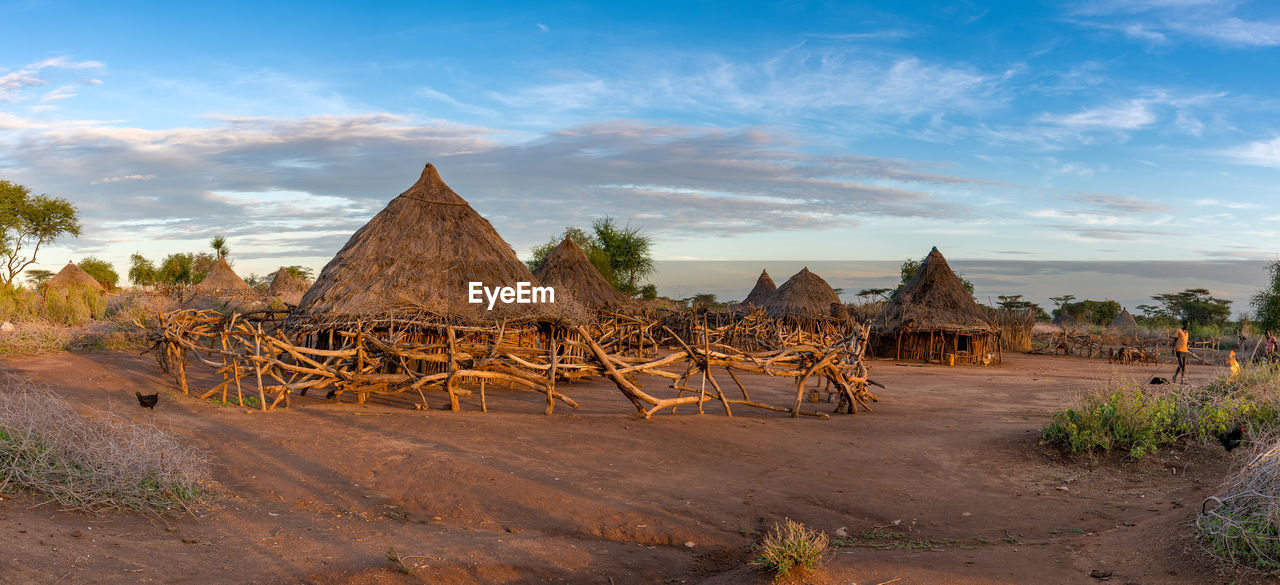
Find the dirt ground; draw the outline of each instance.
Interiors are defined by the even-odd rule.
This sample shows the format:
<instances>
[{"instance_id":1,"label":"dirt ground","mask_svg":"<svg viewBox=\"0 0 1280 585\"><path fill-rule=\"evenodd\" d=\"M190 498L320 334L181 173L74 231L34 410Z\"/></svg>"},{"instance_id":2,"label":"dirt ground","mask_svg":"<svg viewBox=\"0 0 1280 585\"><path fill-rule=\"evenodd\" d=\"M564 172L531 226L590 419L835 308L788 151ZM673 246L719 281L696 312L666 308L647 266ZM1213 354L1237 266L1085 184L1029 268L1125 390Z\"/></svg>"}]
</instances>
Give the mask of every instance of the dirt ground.
<instances>
[{"instance_id":1,"label":"dirt ground","mask_svg":"<svg viewBox=\"0 0 1280 585\"><path fill-rule=\"evenodd\" d=\"M47 384L85 410L111 409L183 434L210 455L216 478L230 494L205 515L157 519L122 513L62 513L33 494L0 499L0 583L269 583L364 584L577 583L615 585L650 583L768 583L746 564L758 533L789 517L843 541L819 573L792 582L823 584L1094 584L1109 571L1111 583L1192 584L1241 582L1236 576L1219 574L1191 537L1188 523L1240 455L1206 445L1179 447L1133 464L1066 462L1037 445L1039 428L1075 394L1116 376L1139 379L1172 374L1172 366L1118 366L1082 358L1012 355L999 367L956 367L872 361L872 377L885 385L875 412L835 416L827 421L739 408L731 419L717 406L698 416L692 407L644 421L608 381L567 387L582 408L544 416L541 396L490 388L487 414L471 398L459 414L440 409L448 400L428 395L433 410L415 412L406 402L344 403L301 397L289 410L263 413L205 403L176 393L148 356L103 351L0 359L0 367ZM791 389L783 381L752 375L743 381L754 396L785 406ZM154 413L137 407L133 391L164 392ZM1191 381L1205 382L1218 368L1192 364ZM409 572L399 572L386 557L390 548L401 554ZM643 380L649 390L663 387L657 378Z\"/></svg>"}]
</instances>

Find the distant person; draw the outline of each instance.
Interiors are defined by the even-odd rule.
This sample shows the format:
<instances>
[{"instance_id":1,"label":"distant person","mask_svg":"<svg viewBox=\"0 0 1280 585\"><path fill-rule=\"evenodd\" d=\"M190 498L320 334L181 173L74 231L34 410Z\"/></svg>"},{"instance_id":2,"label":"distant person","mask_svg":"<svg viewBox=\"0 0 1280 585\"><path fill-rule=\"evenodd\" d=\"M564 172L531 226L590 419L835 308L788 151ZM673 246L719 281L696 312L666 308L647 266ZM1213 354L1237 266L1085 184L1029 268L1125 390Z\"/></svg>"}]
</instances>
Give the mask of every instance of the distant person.
<instances>
[{"instance_id":1,"label":"distant person","mask_svg":"<svg viewBox=\"0 0 1280 585\"><path fill-rule=\"evenodd\" d=\"M1188 344L1189 346L1189 321L1183 321L1182 326L1175 334L1174 341L1174 350L1177 358L1178 366L1172 378L1175 383L1178 379L1180 373L1185 383L1187 359L1189 354Z\"/></svg>"},{"instance_id":2,"label":"distant person","mask_svg":"<svg viewBox=\"0 0 1280 585\"><path fill-rule=\"evenodd\" d=\"M1274 335L1269 331L1267 331L1263 347L1263 356L1266 361L1276 361L1277 341Z\"/></svg>"}]
</instances>

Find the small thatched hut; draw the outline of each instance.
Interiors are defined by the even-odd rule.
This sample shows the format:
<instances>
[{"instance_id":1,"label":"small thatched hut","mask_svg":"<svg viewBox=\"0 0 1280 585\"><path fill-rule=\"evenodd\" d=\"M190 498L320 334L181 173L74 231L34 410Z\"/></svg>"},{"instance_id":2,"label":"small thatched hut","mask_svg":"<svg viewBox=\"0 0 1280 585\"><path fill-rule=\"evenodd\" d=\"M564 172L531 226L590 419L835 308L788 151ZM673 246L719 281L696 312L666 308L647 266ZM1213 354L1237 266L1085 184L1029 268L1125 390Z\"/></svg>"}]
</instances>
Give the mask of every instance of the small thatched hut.
<instances>
[{"instance_id":1,"label":"small thatched hut","mask_svg":"<svg viewBox=\"0 0 1280 585\"><path fill-rule=\"evenodd\" d=\"M840 305L839 296L828 283L806 267L789 279L762 303L771 317L805 316L827 316L831 314L833 304ZM767 279L767 274L761 276Z\"/></svg>"},{"instance_id":2,"label":"small thatched hut","mask_svg":"<svg viewBox=\"0 0 1280 585\"><path fill-rule=\"evenodd\" d=\"M777 288L774 282L768 274L766 270L762 270L762 272L753 288L741 304L748 305L753 305L756 307L763 307L768 299L776 292Z\"/></svg>"},{"instance_id":3,"label":"small thatched hut","mask_svg":"<svg viewBox=\"0 0 1280 585\"><path fill-rule=\"evenodd\" d=\"M193 291L196 296L206 296L221 299L229 299L240 300L254 297L258 294L241 278L231 269L224 258L219 258L212 269L205 278L195 285Z\"/></svg>"},{"instance_id":4,"label":"small thatched hut","mask_svg":"<svg viewBox=\"0 0 1280 585\"><path fill-rule=\"evenodd\" d=\"M472 281L490 289L536 282L531 273L491 224L443 182L434 165L427 164L417 182L397 197L355 233L323 270L300 301L294 316L303 319L353 319L376 316L430 314L468 319L491 320L508 317L529 317L566 311L566 303L497 304L489 311L486 303L470 303Z\"/></svg>"},{"instance_id":5,"label":"small thatched hut","mask_svg":"<svg viewBox=\"0 0 1280 585\"><path fill-rule=\"evenodd\" d=\"M632 305L631 299L614 288L595 267L581 249L567 236L547 257L533 274L542 286L554 287L558 296L564 291L585 308L598 311L616 311L626 309Z\"/></svg>"},{"instance_id":6,"label":"small thatched hut","mask_svg":"<svg viewBox=\"0 0 1280 585\"><path fill-rule=\"evenodd\" d=\"M1058 316L1053 319L1052 323L1064 329L1079 329L1083 327L1080 321L1070 314L1064 311L1061 311Z\"/></svg>"},{"instance_id":7,"label":"small thatched hut","mask_svg":"<svg viewBox=\"0 0 1280 585\"><path fill-rule=\"evenodd\" d=\"M1000 332L966 290L960 278L953 272L940 252L934 247L923 263L888 303L878 323L871 348L876 356L897 358L945 361L947 354L954 354L956 362L964 363L989 363L992 358L1000 355Z\"/></svg>"},{"instance_id":8,"label":"small thatched hut","mask_svg":"<svg viewBox=\"0 0 1280 585\"><path fill-rule=\"evenodd\" d=\"M1134 317L1124 308L1111 322L1110 327L1125 332L1135 332L1140 329Z\"/></svg>"},{"instance_id":9,"label":"small thatched hut","mask_svg":"<svg viewBox=\"0 0 1280 585\"><path fill-rule=\"evenodd\" d=\"M58 273L45 283L46 290L53 289L66 289L80 287L105 293L106 288L89 274L72 262L68 262Z\"/></svg>"},{"instance_id":10,"label":"small thatched hut","mask_svg":"<svg viewBox=\"0 0 1280 585\"><path fill-rule=\"evenodd\" d=\"M308 289L307 283L295 277L285 268L281 267L273 276L271 284L267 290L266 294L269 299L278 299L285 303L296 306Z\"/></svg>"}]
</instances>

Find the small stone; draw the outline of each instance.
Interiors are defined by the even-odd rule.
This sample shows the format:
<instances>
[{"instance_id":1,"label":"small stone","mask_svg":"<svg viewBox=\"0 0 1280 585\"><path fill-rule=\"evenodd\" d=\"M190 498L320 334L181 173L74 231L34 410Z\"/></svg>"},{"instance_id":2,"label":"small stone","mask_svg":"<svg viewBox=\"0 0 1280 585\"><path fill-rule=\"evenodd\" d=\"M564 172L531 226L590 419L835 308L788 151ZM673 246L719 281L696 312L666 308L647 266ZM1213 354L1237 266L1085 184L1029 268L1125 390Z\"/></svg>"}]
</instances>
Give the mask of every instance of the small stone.
<instances>
[{"instance_id":1,"label":"small stone","mask_svg":"<svg viewBox=\"0 0 1280 585\"><path fill-rule=\"evenodd\" d=\"M183 537L182 542L186 544L197 544L201 543L199 539L191 538L184 538Z\"/></svg>"},{"instance_id":2,"label":"small stone","mask_svg":"<svg viewBox=\"0 0 1280 585\"><path fill-rule=\"evenodd\" d=\"M76 538L80 538L83 536L82 532L78 530L75 530L70 533L71 536Z\"/></svg>"},{"instance_id":3,"label":"small stone","mask_svg":"<svg viewBox=\"0 0 1280 585\"><path fill-rule=\"evenodd\" d=\"M1094 578L1100 580L1109 580L1112 576L1112 571L1108 570L1098 569L1094 569L1090 571L1089 575Z\"/></svg>"},{"instance_id":4,"label":"small stone","mask_svg":"<svg viewBox=\"0 0 1280 585\"><path fill-rule=\"evenodd\" d=\"M688 548L692 548L696 546L696 544L692 541L685 541L684 546Z\"/></svg>"},{"instance_id":5,"label":"small stone","mask_svg":"<svg viewBox=\"0 0 1280 585\"><path fill-rule=\"evenodd\" d=\"M7 333L11 332L15 330L15 326L11 322L6 320L0 326L0 332Z\"/></svg>"},{"instance_id":6,"label":"small stone","mask_svg":"<svg viewBox=\"0 0 1280 585\"><path fill-rule=\"evenodd\" d=\"M443 520L443 518L439 516L433 516L432 519L434 521L439 521Z\"/></svg>"},{"instance_id":7,"label":"small stone","mask_svg":"<svg viewBox=\"0 0 1280 585\"><path fill-rule=\"evenodd\" d=\"M1056 489L1062 491L1069 491L1069 487L1065 486L1059 486L1054 489Z\"/></svg>"}]
</instances>

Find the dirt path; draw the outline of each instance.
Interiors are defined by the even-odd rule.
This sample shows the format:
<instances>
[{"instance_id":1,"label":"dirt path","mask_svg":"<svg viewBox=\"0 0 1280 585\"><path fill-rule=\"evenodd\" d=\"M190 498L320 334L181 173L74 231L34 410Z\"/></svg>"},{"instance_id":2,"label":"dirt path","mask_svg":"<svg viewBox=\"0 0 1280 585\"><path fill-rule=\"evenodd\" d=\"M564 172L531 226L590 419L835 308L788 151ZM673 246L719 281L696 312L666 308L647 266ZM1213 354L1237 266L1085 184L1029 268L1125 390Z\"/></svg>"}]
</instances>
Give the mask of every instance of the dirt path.
<instances>
[{"instance_id":1,"label":"dirt path","mask_svg":"<svg viewBox=\"0 0 1280 585\"><path fill-rule=\"evenodd\" d=\"M900 577L899 583L1096 583L1089 571L1112 571L1112 583L1175 584L1227 583L1194 548L1184 524L1227 471L1231 459L1204 445L1162 454L1138 465L1089 467L1055 463L1036 446L1039 428L1070 396L1114 375L1149 378L1152 368L1050 356L1011 356L1002 367L942 367L873 362L872 377L886 384L875 413L795 420L777 413L735 411L733 419L714 407L700 417L690 409L643 422L610 384L600 381L569 388L583 408L544 417L541 397L491 390L488 414L467 402L462 413L408 410L401 404L357 405L305 398L286 411L265 414L208 404L174 394L149 357L103 352L5 359L0 367L48 384L85 409L111 409L176 430L210 454L217 479L233 494L205 517L150 520L124 514L87 515L57 511L30 495L0 499L0 583L599 583L766 583L746 566L755 533L787 517L828 532L849 534L823 573L805 582L874 584ZM790 390L779 381L752 376L747 387L771 403L785 404ZM166 390L154 414L136 407L132 394ZM385 555L394 547L413 568L408 575L393 570ZM1192 381L1208 379L1214 368L1192 365Z\"/></svg>"}]
</instances>

